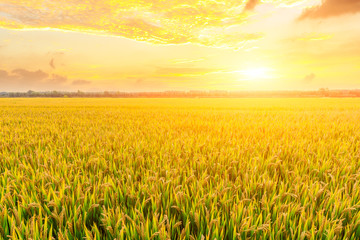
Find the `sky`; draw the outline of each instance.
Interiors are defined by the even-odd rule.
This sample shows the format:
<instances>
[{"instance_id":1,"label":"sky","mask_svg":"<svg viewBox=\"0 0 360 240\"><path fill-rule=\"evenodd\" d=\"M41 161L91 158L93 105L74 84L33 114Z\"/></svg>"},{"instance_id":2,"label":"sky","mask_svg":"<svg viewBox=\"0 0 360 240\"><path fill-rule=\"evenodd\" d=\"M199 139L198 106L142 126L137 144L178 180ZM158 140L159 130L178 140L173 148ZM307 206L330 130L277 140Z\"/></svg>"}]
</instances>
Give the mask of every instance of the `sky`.
<instances>
[{"instance_id":1,"label":"sky","mask_svg":"<svg viewBox=\"0 0 360 240\"><path fill-rule=\"evenodd\" d=\"M140 0L0 0L0 91L46 91L50 90L65 91L128 91L211 90L246 91L259 90L263 91L276 90L316 90L320 88L341 89L349 89L360 88L360 0Z\"/></svg>"}]
</instances>

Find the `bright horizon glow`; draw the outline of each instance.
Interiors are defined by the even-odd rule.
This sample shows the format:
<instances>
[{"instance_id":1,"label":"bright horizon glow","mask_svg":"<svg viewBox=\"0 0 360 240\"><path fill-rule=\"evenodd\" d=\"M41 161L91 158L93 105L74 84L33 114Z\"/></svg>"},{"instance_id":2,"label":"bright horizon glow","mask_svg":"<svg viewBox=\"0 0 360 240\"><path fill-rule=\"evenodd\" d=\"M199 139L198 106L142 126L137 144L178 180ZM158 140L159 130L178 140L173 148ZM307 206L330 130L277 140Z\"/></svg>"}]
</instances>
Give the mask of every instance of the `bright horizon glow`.
<instances>
[{"instance_id":1,"label":"bright horizon glow","mask_svg":"<svg viewBox=\"0 0 360 240\"><path fill-rule=\"evenodd\" d=\"M106 0L102 1L56 0L51 1L39 0L0 0L0 56L3 60L0 64L0 91L54 90L65 91L103 91L107 90L122 91L212 90L316 90L320 88L341 89L360 88L360 32L360 8L357 1L349 0L273 0L259 1L251 0L243 1L213 0L129 1Z\"/></svg>"},{"instance_id":2,"label":"bright horizon glow","mask_svg":"<svg viewBox=\"0 0 360 240\"><path fill-rule=\"evenodd\" d=\"M251 80L258 80L267 79L272 77L270 72L271 70L271 69L264 67L256 67L254 68L249 68L245 70L239 72L248 79Z\"/></svg>"}]
</instances>

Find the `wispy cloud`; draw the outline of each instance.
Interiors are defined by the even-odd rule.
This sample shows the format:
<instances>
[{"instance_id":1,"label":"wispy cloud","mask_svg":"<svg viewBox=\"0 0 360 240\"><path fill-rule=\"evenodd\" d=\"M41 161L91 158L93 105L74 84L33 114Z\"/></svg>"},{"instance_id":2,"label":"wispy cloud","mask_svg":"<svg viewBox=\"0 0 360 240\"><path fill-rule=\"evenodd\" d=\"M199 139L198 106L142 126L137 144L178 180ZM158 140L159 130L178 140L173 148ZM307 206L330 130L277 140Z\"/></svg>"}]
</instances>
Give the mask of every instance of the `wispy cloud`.
<instances>
[{"instance_id":1,"label":"wispy cloud","mask_svg":"<svg viewBox=\"0 0 360 240\"><path fill-rule=\"evenodd\" d=\"M48 1L38 0L2 0L0 4L0 27L15 29L39 29L50 28L63 30L78 31L99 34L104 34L120 36L141 41L159 44L176 44L191 43L215 47L238 47L245 41L261 39L262 34L250 32L224 32L220 33L214 29L225 29L232 26L244 24L248 19L248 14L244 10L251 10L260 2L256 0L243 1L223 0L216 1L210 0L182 0L166 1L160 0L138 1L115 1L111 0L97 1L93 0L89 1L71 0L67 1L57 0Z\"/></svg>"},{"instance_id":2,"label":"wispy cloud","mask_svg":"<svg viewBox=\"0 0 360 240\"><path fill-rule=\"evenodd\" d=\"M315 33L309 33L307 34L306 34L298 38L298 40L307 41L318 41L327 40L333 38L333 34L329 34Z\"/></svg>"},{"instance_id":3,"label":"wispy cloud","mask_svg":"<svg viewBox=\"0 0 360 240\"><path fill-rule=\"evenodd\" d=\"M201 62L206 60L206 58L202 58L192 59L182 58L184 59L174 59L170 60L171 63L176 64L186 64L190 63Z\"/></svg>"},{"instance_id":4,"label":"wispy cloud","mask_svg":"<svg viewBox=\"0 0 360 240\"><path fill-rule=\"evenodd\" d=\"M316 75L314 73L310 73L312 74L307 75L303 78L303 82L305 83L309 83L313 82L314 78L315 80Z\"/></svg>"},{"instance_id":5,"label":"wispy cloud","mask_svg":"<svg viewBox=\"0 0 360 240\"><path fill-rule=\"evenodd\" d=\"M50 67L54 69L56 69L55 63L55 59L53 58L52 58L49 63Z\"/></svg>"},{"instance_id":6,"label":"wispy cloud","mask_svg":"<svg viewBox=\"0 0 360 240\"><path fill-rule=\"evenodd\" d=\"M86 85L91 84L91 81L87 80L74 80L72 83L72 85L78 85L76 86L82 85Z\"/></svg>"}]
</instances>

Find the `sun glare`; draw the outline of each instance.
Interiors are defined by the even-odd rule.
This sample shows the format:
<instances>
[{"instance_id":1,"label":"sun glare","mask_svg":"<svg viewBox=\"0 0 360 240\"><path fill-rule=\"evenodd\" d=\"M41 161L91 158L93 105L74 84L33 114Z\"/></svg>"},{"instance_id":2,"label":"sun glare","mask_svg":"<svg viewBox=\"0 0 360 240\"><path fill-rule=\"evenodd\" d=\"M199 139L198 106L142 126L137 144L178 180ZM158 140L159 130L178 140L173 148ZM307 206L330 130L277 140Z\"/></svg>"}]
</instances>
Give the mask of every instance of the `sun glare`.
<instances>
[{"instance_id":1,"label":"sun glare","mask_svg":"<svg viewBox=\"0 0 360 240\"><path fill-rule=\"evenodd\" d=\"M250 68L240 71L241 73L245 78L253 80L257 80L269 78L271 77L271 69L263 67L257 67L255 68Z\"/></svg>"}]
</instances>

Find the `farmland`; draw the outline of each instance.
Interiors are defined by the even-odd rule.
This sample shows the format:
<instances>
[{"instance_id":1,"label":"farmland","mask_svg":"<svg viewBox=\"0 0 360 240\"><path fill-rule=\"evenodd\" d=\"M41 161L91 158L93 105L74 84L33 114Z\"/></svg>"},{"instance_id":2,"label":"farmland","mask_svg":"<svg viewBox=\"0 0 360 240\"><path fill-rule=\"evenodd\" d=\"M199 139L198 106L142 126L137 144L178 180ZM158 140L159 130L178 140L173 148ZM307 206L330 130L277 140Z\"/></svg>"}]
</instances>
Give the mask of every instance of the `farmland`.
<instances>
[{"instance_id":1,"label":"farmland","mask_svg":"<svg viewBox=\"0 0 360 240\"><path fill-rule=\"evenodd\" d=\"M70 99L0 99L0 239L219 239L360 239L360 99Z\"/></svg>"}]
</instances>

